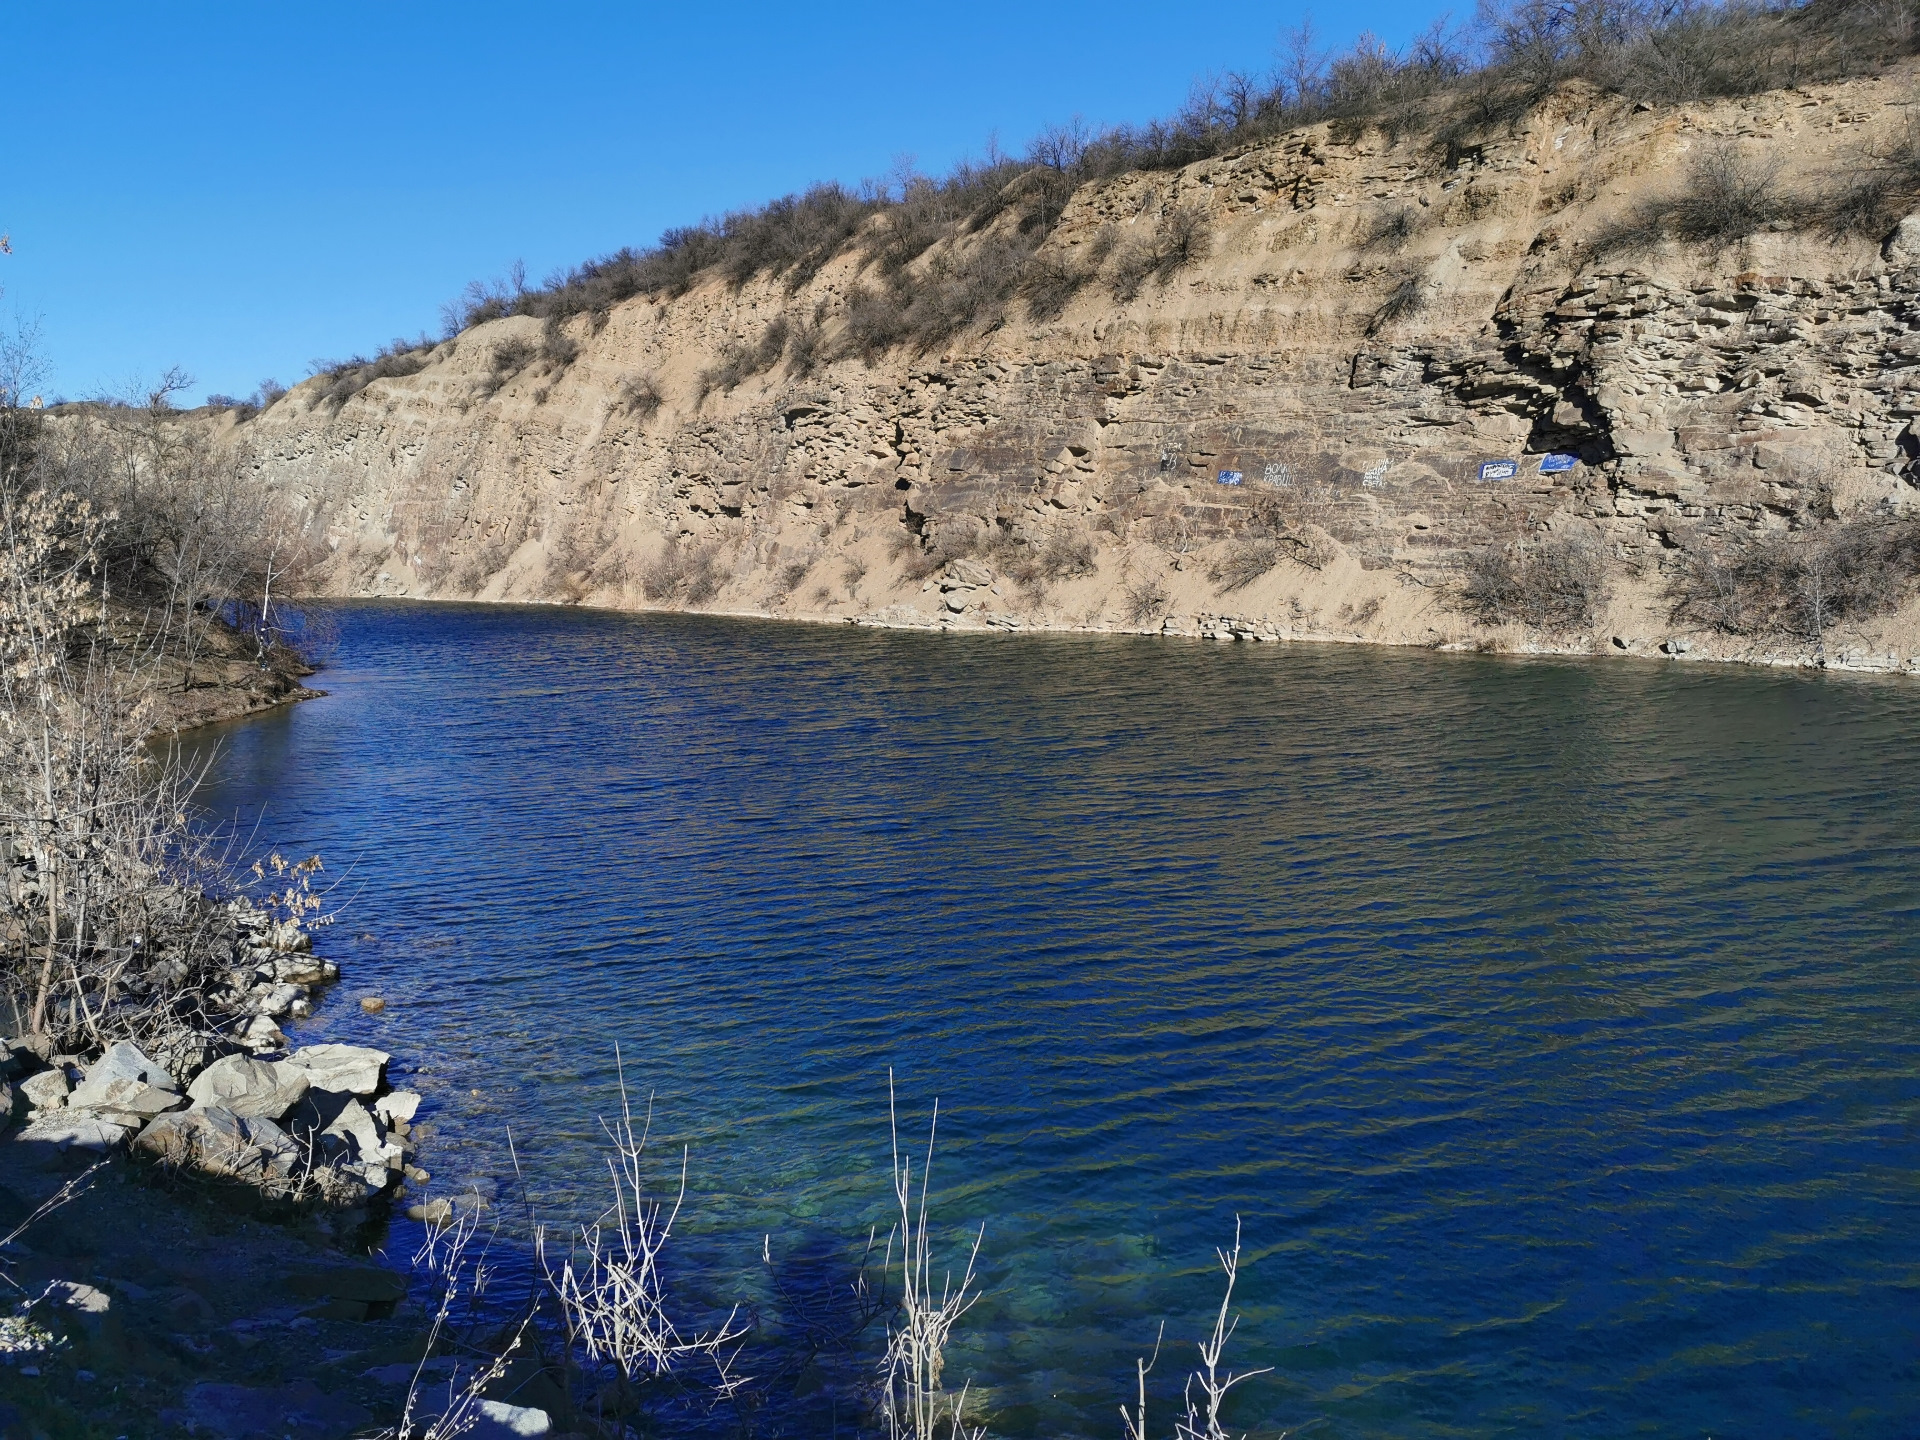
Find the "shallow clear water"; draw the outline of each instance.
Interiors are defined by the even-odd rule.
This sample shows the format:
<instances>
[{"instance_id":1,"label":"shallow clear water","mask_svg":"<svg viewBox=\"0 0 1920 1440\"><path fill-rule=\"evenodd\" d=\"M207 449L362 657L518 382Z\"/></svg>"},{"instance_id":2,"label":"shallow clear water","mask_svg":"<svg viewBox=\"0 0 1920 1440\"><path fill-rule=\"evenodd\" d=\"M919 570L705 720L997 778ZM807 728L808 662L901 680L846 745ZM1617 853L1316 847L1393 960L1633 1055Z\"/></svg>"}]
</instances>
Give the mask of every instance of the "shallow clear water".
<instances>
[{"instance_id":1,"label":"shallow clear water","mask_svg":"<svg viewBox=\"0 0 1920 1440\"><path fill-rule=\"evenodd\" d=\"M616 1041L635 1089L658 1092L658 1135L692 1147L689 1249L699 1296L765 1295L760 1252L814 1271L885 1218L887 1067L915 1124L942 1098L935 1204L948 1240L984 1221L987 1299L963 1324L948 1378L973 1377L1002 1435L1115 1435L1134 1360L1168 1321L1156 1383L1173 1392L1217 1290L1211 1248L1246 1226L1238 1363L1275 1369L1238 1392L1237 1426L1307 1435L1908 1435L1920 1424L1920 936L1920 688L1909 682L1679 666L1082 637L958 637L543 609L374 605L346 609L326 699L227 729L210 805L265 843L323 851L351 904L322 942L349 978L308 1030L376 1042L404 1057L431 1098L433 1188L510 1187L509 1124L537 1204L561 1217L588 1204L598 1113L612 1104ZM378 992L389 1010L363 1017L351 997Z\"/></svg>"}]
</instances>

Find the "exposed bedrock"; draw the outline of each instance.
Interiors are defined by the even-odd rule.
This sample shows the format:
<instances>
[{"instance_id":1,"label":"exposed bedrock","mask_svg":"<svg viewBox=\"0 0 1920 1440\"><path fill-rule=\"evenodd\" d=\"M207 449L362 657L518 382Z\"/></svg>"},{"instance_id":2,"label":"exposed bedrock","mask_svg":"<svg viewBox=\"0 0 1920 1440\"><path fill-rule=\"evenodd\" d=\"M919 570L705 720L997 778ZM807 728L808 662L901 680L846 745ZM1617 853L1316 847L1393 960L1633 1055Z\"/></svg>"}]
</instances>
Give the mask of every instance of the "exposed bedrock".
<instances>
[{"instance_id":1,"label":"exposed bedrock","mask_svg":"<svg viewBox=\"0 0 1920 1440\"><path fill-rule=\"evenodd\" d=\"M1062 280L1044 303L1029 287L1002 310L927 347L852 354L848 299L873 276L865 253L850 249L793 294L779 280L708 280L685 294L567 320L558 345L537 319L497 319L438 346L418 373L376 380L342 402L311 381L250 422L218 421L265 483L329 504L334 593L678 608L954 627L1083 627L1504 648L1599 649L1910 668L1920 637L1914 601L1810 635L1789 626L1732 631L1672 612L1676 568L1704 547L1905 511L1913 499L1920 390L1920 215L1848 232L1821 220L1841 188L1897 147L1915 82L1907 74L1657 110L1571 84L1476 147L1318 127L1187 168L1084 186L1034 261ZM1458 598L1469 556L1556 540L1591 542L1605 563L1597 604L1575 620L1476 616ZM1782 217L1725 240L1682 240L1645 220L1690 188L1711 154L1765 179ZM1199 211L1207 241L1192 258L1141 277L1124 269L1176 215Z\"/></svg>"}]
</instances>

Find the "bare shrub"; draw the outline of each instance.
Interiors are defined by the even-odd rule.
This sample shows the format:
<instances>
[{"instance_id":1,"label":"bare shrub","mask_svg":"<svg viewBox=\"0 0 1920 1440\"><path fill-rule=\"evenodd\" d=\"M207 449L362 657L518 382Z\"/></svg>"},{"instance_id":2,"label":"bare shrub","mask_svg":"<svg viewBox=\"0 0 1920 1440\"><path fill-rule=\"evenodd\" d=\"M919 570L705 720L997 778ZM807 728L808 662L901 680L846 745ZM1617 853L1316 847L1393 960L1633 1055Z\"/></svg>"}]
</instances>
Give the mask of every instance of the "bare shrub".
<instances>
[{"instance_id":1,"label":"bare shrub","mask_svg":"<svg viewBox=\"0 0 1920 1440\"><path fill-rule=\"evenodd\" d=\"M1165 585L1158 577L1149 577L1127 588L1123 593L1123 614L1130 625L1140 627L1163 615L1171 597Z\"/></svg>"},{"instance_id":2,"label":"bare shrub","mask_svg":"<svg viewBox=\"0 0 1920 1440\"><path fill-rule=\"evenodd\" d=\"M700 394L702 400L715 390L730 391L752 376L766 372L778 363L786 348L790 330L789 322L784 316L773 318L753 343L742 340L730 342L722 351L716 364L702 372Z\"/></svg>"},{"instance_id":3,"label":"bare shrub","mask_svg":"<svg viewBox=\"0 0 1920 1440\"><path fill-rule=\"evenodd\" d=\"M644 595L653 600L678 599L690 604L703 603L717 593L725 578L718 565L713 545L683 541L668 547L660 556L640 570L640 582Z\"/></svg>"},{"instance_id":4,"label":"bare shrub","mask_svg":"<svg viewBox=\"0 0 1920 1440\"><path fill-rule=\"evenodd\" d=\"M1116 298L1126 302L1136 299L1149 278L1163 284L1181 268L1204 259L1211 250L1211 237L1205 212L1194 206L1182 206L1169 211L1150 240L1123 253L1113 268L1109 283Z\"/></svg>"},{"instance_id":5,"label":"bare shrub","mask_svg":"<svg viewBox=\"0 0 1920 1440\"><path fill-rule=\"evenodd\" d=\"M1037 322L1058 319L1091 276L1064 253L1048 253L1036 258L1027 269L1024 287L1024 295L1029 316Z\"/></svg>"},{"instance_id":6,"label":"bare shrub","mask_svg":"<svg viewBox=\"0 0 1920 1440\"><path fill-rule=\"evenodd\" d=\"M1022 554L1009 567L1008 572L1016 582L1031 590L1041 590L1053 582L1091 575L1097 571L1097 548L1091 537L1066 527L1054 527L1037 544L1029 543Z\"/></svg>"},{"instance_id":7,"label":"bare shrub","mask_svg":"<svg viewBox=\"0 0 1920 1440\"><path fill-rule=\"evenodd\" d=\"M616 406L642 422L651 418L662 406L664 398L655 377L648 372L630 377L624 381L616 393Z\"/></svg>"},{"instance_id":8,"label":"bare shrub","mask_svg":"<svg viewBox=\"0 0 1920 1440\"><path fill-rule=\"evenodd\" d=\"M646 1156L652 1113L651 1099L641 1128L635 1128L622 1068L620 1075L621 1113L618 1120L601 1122L612 1148L607 1163L613 1202L600 1218L571 1235L566 1253L555 1261L553 1239L545 1226L536 1227L534 1239L539 1264L564 1318L569 1351L578 1350L613 1383L621 1403L615 1413L630 1411L640 1389L696 1361L713 1369L712 1388L723 1396L736 1386L730 1367L746 1328L738 1322L738 1309L705 1328L684 1334L671 1302L662 1258L685 1200L688 1151L684 1148L672 1200L653 1198L646 1186Z\"/></svg>"},{"instance_id":9,"label":"bare shrub","mask_svg":"<svg viewBox=\"0 0 1920 1440\"><path fill-rule=\"evenodd\" d=\"M415 341L395 339L371 358L358 356L345 360L322 360L313 362L313 373L328 380L318 397L321 402L338 408L377 380L414 375L431 364L435 348L434 342L423 337ZM279 397L281 391L266 399L264 391L275 382L263 382L261 409Z\"/></svg>"},{"instance_id":10,"label":"bare shrub","mask_svg":"<svg viewBox=\"0 0 1920 1440\"><path fill-rule=\"evenodd\" d=\"M562 317L556 313L547 317L542 333L540 358L547 370L555 374L565 371L579 355L582 346L564 329Z\"/></svg>"},{"instance_id":11,"label":"bare shrub","mask_svg":"<svg viewBox=\"0 0 1920 1440\"><path fill-rule=\"evenodd\" d=\"M522 371L540 355L540 348L532 342L520 336L510 336L496 344L489 359L489 366L496 383L501 383Z\"/></svg>"},{"instance_id":12,"label":"bare shrub","mask_svg":"<svg viewBox=\"0 0 1920 1440\"><path fill-rule=\"evenodd\" d=\"M1221 1367L1226 1348L1237 1328L1238 1318L1232 1314L1232 1295L1237 1279L1241 1246L1241 1223L1237 1214L1233 1249L1215 1251L1225 1276L1224 1293L1210 1334L1197 1343L1201 1367L1190 1373L1182 1390L1183 1416L1175 1423L1174 1440L1230 1440L1219 1411L1225 1399L1236 1385L1271 1371L1271 1366L1239 1373ZM1147 1378L1158 1358L1159 1343L1157 1339L1153 1357L1136 1360L1136 1398L1133 1410L1121 1405L1126 1440L1150 1440L1147 1412Z\"/></svg>"},{"instance_id":13,"label":"bare shrub","mask_svg":"<svg viewBox=\"0 0 1920 1440\"><path fill-rule=\"evenodd\" d=\"M1401 280L1371 316L1366 332L1370 336L1410 318L1424 310L1427 300L1427 291L1418 276L1410 276Z\"/></svg>"},{"instance_id":14,"label":"bare shrub","mask_svg":"<svg viewBox=\"0 0 1920 1440\"><path fill-rule=\"evenodd\" d=\"M1782 190L1777 179L1778 164L1751 161L1731 144L1714 145L1695 160L1683 190L1643 203L1593 241L1595 253L1638 250L1668 238L1691 244L1723 246L1775 224L1801 225L1813 216L1812 206Z\"/></svg>"},{"instance_id":15,"label":"bare shrub","mask_svg":"<svg viewBox=\"0 0 1920 1440\"><path fill-rule=\"evenodd\" d=\"M1891 143L1862 157L1863 162L1851 180L1827 198L1824 217L1828 233L1838 236L1858 235L1879 241L1902 218L1920 204L1920 115L1909 101L1904 120Z\"/></svg>"},{"instance_id":16,"label":"bare shrub","mask_svg":"<svg viewBox=\"0 0 1920 1440\"><path fill-rule=\"evenodd\" d=\"M915 1195L912 1155L901 1157L891 1069L889 1073L890 1124L893 1138L892 1183L899 1216L886 1259L891 1271L894 1246L898 1245L899 1306L894 1322L889 1325L883 1372L882 1408L891 1440L935 1440L944 1424L950 1440L982 1440L985 1430L964 1424L965 1386L957 1396L943 1388L944 1350L954 1325L976 1303L975 1270L985 1226L976 1233L957 1284L950 1272L943 1273L936 1288L928 1212L928 1195L938 1116L937 1099L930 1122L927 1147Z\"/></svg>"},{"instance_id":17,"label":"bare shrub","mask_svg":"<svg viewBox=\"0 0 1920 1440\"><path fill-rule=\"evenodd\" d=\"M911 345L924 353L962 331L996 322L1021 284L1031 256L1026 244L1003 236L992 236L965 244L942 246L913 270L899 272L890 278L884 291L857 285L848 297L844 338L845 352L872 361L896 346Z\"/></svg>"},{"instance_id":18,"label":"bare shrub","mask_svg":"<svg viewBox=\"0 0 1920 1440\"><path fill-rule=\"evenodd\" d=\"M1209 575L1224 593L1244 588L1276 568L1286 556L1286 549L1275 540L1256 538L1231 542L1210 568Z\"/></svg>"},{"instance_id":19,"label":"bare shrub","mask_svg":"<svg viewBox=\"0 0 1920 1440\"><path fill-rule=\"evenodd\" d=\"M1368 229L1363 244L1396 253L1406 247L1418 230L1418 214L1412 207L1398 206L1375 217Z\"/></svg>"},{"instance_id":20,"label":"bare shrub","mask_svg":"<svg viewBox=\"0 0 1920 1440\"><path fill-rule=\"evenodd\" d=\"M1832 626L1897 610L1920 578L1920 522L1904 518L1870 516L1832 521L1796 533L1730 538L1691 537L1668 587L1673 616L1725 633L1744 636L1789 635L1818 645Z\"/></svg>"},{"instance_id":21,"label":"bare shrub","mask_svg":"<svg viewBox=\"0 0 1920 1440\"><path fill-rule=\"evenodd\" d=\"M788 595L800 585L811 568L810 562L803 560L797 560L788 563L777 570L773 578L773 592L776 598Z\"/></svg>"},{"instance_id":22,"label":"bare shrub","mask_svg":"<svg viewBox=\"0 0 1920 1440\"><path fill-rule=\"evenodd\" d=\"M1487 547L1467 553L1463 559L1464 582L1457 598L1460 608L1485 625L1518 623L1539 631L1566 632L1592 628L1607 594L1607 570L1604 556L1598 544L1584 537L1555 537L1532 542Z\"/></svg>"}]
</instances>

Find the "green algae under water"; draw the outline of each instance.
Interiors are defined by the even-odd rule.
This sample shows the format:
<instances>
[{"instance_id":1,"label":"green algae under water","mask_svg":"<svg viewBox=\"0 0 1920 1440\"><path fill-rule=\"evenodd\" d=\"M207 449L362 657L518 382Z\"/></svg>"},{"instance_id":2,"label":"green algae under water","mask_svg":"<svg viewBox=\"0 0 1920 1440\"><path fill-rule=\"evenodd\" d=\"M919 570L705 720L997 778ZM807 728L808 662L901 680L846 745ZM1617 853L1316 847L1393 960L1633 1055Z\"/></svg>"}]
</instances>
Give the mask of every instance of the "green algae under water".
<instances>
[{"instance_id":1,"label":"green algae under water","mask_svg":"<svg viewBox=\"0 0 1920 1440\"><path fill-rule=\"evenodd\" d=\"M942 1098L936 1214L953 1255L983 1220L985 1300L962 1324L947 1375L974 1382L997 1435L1117 1435L1135 1358L1167 1320L1157 1414L1163 1420L1217 1292L1212 1248L1245 1223L1238 1364L1275 1367L1236 1395L1237 1427L1317 1436L1906 1435L1920 1425L1920 931L1920 684L1720 668L1082 637L957 637L512 607L347 606L324 700L225 729L208 805L264 844L324 852L351 903L320 944L348 976L305 1033L381 1044L429 1099L431 1189L513 1193L509 1125L535 1202L556 1219L595 1208L596 1115L614 1105L614 1043L637 1093L654 1092L662 1156L692 1147L683 1275L690 1304L748 1298L777 1323L761 1255L829 1279L887 1213L886 1075L894 1067L909 1127ZM390 1008L362 1016L350 997L378 992Z\"/></svg>"}]
</instances>

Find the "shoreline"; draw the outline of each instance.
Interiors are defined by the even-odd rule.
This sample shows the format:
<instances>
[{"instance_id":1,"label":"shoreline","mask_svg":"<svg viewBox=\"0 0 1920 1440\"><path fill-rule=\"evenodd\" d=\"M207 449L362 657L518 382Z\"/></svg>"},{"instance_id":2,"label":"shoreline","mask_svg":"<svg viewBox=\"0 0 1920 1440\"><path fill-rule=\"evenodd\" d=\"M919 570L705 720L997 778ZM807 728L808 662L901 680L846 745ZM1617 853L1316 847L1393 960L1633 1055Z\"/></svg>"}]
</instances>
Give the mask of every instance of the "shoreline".
<instances>
[{"instance_id":1,"label":"shoreline","mask_svg":"<svg viewBox=\"0 0 1920 1440\"><path fill-rule=\"evenodd\" d=\"M1192 626L1174 625L1171 617L1158 627L1051 622L1008 616L1014 623L963 622L962 617L930 615L920 619L880 614L836 615L823 612L780 613L742 608L711 609L683 606L621 605L545 599L486 599L468 596L365 594L324 597L329 603L348 604L369 602L511 607L524 606L631 616L680 615L833 628L844 627L973 636L1008 635L1093 635L1175 640L1366 647L1372 649L1517 658L1545 657L1745 666L1764 669L1920 678L1920 654L1869 656L1856 646L1825 655L1756 649L1732 654L1701 636L1675 636L1659 642L1612 637L1558 646L1534 640L1507 642L1497 637L1478 640L1449 639L1438 643L1372 638L1360 635L1286 630L1269 622L1215 614L1191 615ZM321 690L288 697L289 701L325 696Z\"/></svg>"}]
</instances>

